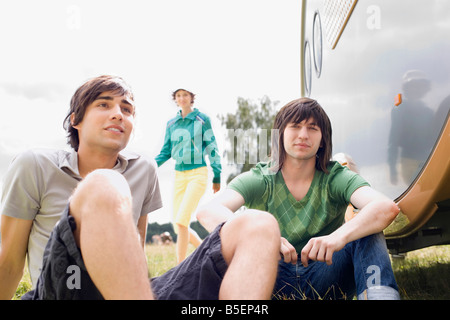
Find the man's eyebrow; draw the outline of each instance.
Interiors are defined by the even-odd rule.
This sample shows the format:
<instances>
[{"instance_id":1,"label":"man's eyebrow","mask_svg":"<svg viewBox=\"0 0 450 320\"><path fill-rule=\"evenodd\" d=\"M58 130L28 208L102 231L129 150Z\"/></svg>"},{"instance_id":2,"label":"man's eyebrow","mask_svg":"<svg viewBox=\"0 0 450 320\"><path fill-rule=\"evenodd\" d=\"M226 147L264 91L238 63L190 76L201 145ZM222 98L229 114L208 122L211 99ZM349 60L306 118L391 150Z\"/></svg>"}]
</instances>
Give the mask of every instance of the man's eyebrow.
<instances>
[{"instance_id":1,"label":"man's eyebrow","mask_svg":"<svg viewBox=\"0 0 450 320\"><path fill-rule=\"evenodd\" d=\"M307 121L309 120L303 120L298 122L294 121L290 122L289 125L297 125L303 122L304 122L304 125L313 126L318 126L318 125L317 121L313 120Z\"/></svg>"},{"instance_id":2,"label":"man's eyebrow","mask_svg":"<svg viewBox=\"0 0 450 320\"><path fill-rule=\"evenodd\" d=\"M94 100L101 100L99 99L108 100L113 100L113 97L111 96L99 96Z\"/></svg>"},{"instance_id":3,"label":"man's eyebrow","mask_svg":"<svg viewBox=\"0 0 450 320\"><path fill-rule=\"evenodd\" d=\"M318 122L313 118L311 118L305 121L306 125L313 126L318 126Z\"/></svg>"},{"instance_id":4,"label":"man's eyebrow","mask_svg":"<svg viewBox=\"0 0 450 320\"><path fill-rule=\"evenodd\" d=\"M114 99L114 97L112 96L100 96L95 99L96 100L100 100L100 99L104 100L108 100L110 101ZM124 99L120 102L127 104L131 106L134 106L133 102L132 104L128 99Z\"/></svg>"}]
</instances>

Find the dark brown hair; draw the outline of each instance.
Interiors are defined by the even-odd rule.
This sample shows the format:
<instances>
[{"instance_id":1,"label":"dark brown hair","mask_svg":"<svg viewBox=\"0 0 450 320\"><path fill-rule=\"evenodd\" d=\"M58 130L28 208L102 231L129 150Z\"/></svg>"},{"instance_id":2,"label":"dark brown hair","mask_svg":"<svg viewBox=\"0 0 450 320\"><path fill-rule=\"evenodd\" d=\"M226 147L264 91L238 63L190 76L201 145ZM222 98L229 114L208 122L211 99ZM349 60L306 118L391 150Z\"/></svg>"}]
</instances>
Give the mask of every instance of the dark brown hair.
<instances>
[{"instance_id":1,"label":"dark brown hair","mask_svg":"<svg viewBox=\"0 0 450 320\"><path fill-rule=\"evenodd\" d=\"M64 128L68 133L67 137L69 145L76 151L78 151L79 141L78 130L73 127L79 124L83 119L87 108L102 92L111 91L120 96L124 95L134 101L134 97L130 87L122 78L115 76L103 75L101 76L90 79L77 89L71 100L69 111L63 123ZM71 120L71 115L74 114L74 120L72 124Z\"/></svg>"},{"instance_id":2,"label":"dark brown hair","mask_svg":"<svg viewBox=\"0 0 450 320\"><path fill-rule=\"evenodd\" d=\"M279 134L274 136L273 134L271 152L272 166L272 170L277 171L281 169L286 158L286 152L284 146L284 133L285 129L289 123L299 123L305 120L314 119L321 131L322 135L321 146L318 150L316 157L316 169L328 173L327 166L332 158L332 132L331 123L326 113L316 100L306 98L301 98L290 102L280 109L274 121L273 129L278 130Z\"/></svg>"}]
</instances>

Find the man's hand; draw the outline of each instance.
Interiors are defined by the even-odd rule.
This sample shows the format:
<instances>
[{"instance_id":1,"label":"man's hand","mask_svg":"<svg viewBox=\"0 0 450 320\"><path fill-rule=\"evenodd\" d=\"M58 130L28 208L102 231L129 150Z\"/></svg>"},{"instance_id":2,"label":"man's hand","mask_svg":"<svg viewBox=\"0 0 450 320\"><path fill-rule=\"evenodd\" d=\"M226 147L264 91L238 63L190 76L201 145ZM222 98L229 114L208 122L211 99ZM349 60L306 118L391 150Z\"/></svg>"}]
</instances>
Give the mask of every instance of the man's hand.
<instances>
[{"instance_id":1,"label":"man's hand","mask_svg":"<svg viewBox=\"0 0 450 320\"><path fill-rule=\"evenodd\" d=\"M281 237L281 245L280 252L283 259L284 257L284 262L289 263L296 264L298 259L298 257L297 253L295 249L285 238Z\"/></svg>"},{"instance_id":2,"label":"man's hand","mask_svg":"<svg viewBox=\"0 0 450 320\"><path fill-rule=\"evenodd\" d=\"M326 262L328 266L332 264L332 259L333 253L342 249L345 245L345 241L340 240L340 237L335 233L326 236L311 238L301 252L301 261L304 267L308 267L308 260Z\"/></svg>"}]
</instances>

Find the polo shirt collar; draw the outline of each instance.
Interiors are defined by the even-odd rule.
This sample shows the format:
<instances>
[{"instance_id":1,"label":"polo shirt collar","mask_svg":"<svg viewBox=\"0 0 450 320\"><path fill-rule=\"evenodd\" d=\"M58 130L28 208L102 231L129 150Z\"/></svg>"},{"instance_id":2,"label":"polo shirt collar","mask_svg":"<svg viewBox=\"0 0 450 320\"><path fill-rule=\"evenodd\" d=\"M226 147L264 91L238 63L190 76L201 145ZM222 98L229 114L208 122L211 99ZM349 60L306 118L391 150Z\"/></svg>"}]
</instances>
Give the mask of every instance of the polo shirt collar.
<instances>
[{"instance_id":1,"label":"polo shirt collar","mask_svg":"<svg viewBox=\"0 0 450 320\"><path fill-rule=\"evenodd\" d=\"M138 154L128 151L121 151L118 156L118 160L114 168L113 169L118 171L119 173L123 174L126 170L128 167L130 160L134 160L139 158L140 157Z\"/></svg>"},{"instance_id":2,"label":"polo shirt collar","mask_svg":"<svg viewBox=\"0 0 450 320\"><path fill-rule=\"evenodd\" d=\"M81 180L81 177L79 173L78 164L78 156L76 151L72 149L62 161L59 168L63 169L64 168L69 170L71 175L76 178ZM140 156L134 153L126 151L121 151L118 156L117 162L113 169L117 171L122 174L126 171L130 160L138 159Z\"/></svg>"}]
</instances>

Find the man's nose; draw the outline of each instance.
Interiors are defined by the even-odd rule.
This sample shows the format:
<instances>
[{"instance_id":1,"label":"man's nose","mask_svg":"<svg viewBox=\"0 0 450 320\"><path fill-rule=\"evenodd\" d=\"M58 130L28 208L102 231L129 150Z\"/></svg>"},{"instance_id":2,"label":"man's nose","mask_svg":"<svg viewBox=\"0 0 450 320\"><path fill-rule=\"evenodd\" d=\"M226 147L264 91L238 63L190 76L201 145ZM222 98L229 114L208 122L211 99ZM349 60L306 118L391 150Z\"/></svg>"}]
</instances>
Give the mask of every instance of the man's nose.
<instances>
[{"instance_id":1,"label":"man's nose","mask_svg":"<svg viewBox=\"0 0 450 320\"><path fill-rule=\"evenodd\" d=\"M123 120L123 113L121 108L120 105L116 105L113 109L112 107L111 119L113 119L121 121Z\"/></svg>"},{"instance_id":2,"label":"man's nose","mask_svg":"<svg viewBox=\"0 0 450 320\"><path fill-rule=\"evenodd\" d=\"M298 133L298 137L303 139L307 139L309 136L308 131L306 126L302 126L304 127L301 127Z\"/></svg>"}]
</instances>

